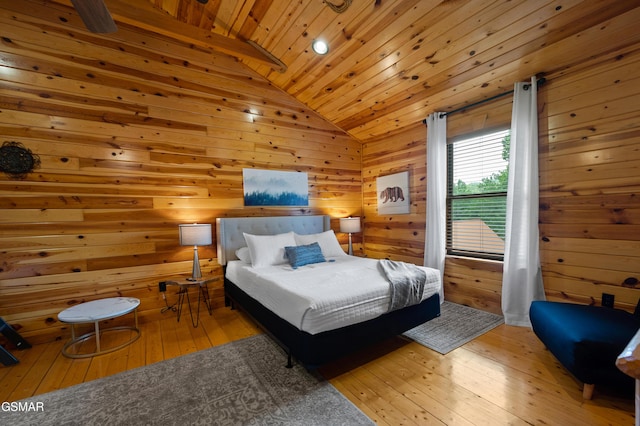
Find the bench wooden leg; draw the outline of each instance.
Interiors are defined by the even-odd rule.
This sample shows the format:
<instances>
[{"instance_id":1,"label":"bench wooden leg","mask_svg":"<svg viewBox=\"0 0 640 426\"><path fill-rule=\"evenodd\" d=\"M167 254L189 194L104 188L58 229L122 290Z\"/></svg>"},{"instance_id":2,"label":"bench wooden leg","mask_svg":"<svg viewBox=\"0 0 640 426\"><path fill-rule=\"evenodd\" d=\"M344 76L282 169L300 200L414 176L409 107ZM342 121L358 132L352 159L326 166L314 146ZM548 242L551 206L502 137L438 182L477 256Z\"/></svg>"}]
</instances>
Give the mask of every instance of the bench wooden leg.
<instances>
[{"instance_id":1,"label":"bench wooden leg","mask_svg":"<svg viewBox=\"0 0 640 426\"><path fill-rule=\"evenodd\" d=\"M11 353L2 346L0 346L0 362L1 362L6 366L17 364L19 361L18 359L14 357Z\"/></svg>"},{"instance_id":2,"label":"bench wooden leg","mask_svg":"<svg viewBox=\"0 0 640 426\"><path fill-rule=\"evenodd\" d=\"M7 339L15 345L17 349L24 349L31 348L31 345L17 332L8 324L0 317L0 333L4 335Z\"/></svg>"},{"instance_id":3,"label":"bench wooden leg","mask_svg":"<svg viewBox=\"0 0 640 426\"><path fill-rule=\"evenodd\" d=\"M583 389L583 398L587 400L591 400L594 392L595 386L595 384L589 384L585 383Z\"/></svg>"},{"instance_id":4,"label":"bench wooden leg","mask_svg":"<svg viewBox=\"0 0 640 426\"><path fill-rule=\"evenodd\" d=\"M0 317L0 334L3 334L6 339L15 345L17 349L26 349L31 348L31 344L30 344L17 332L8 324ZM19 363L18 359L13 356L8 350L1 346L0 347L0 361L5 365L13 365Z\"/></svg>"}]
</instances>

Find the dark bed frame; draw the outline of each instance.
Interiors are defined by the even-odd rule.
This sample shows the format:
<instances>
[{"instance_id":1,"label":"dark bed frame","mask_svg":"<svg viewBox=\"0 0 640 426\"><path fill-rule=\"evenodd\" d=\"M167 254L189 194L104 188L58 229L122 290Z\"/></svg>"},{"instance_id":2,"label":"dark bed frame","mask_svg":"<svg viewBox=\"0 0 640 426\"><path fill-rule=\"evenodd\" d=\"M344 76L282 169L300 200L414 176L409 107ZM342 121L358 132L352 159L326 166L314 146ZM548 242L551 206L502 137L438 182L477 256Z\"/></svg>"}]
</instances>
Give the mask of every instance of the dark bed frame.
<instances>
[{"instance_id":1,"label":"dark bed frame","mask_svg":"<svg viewBox=\"0 0 640 426\"><path fill-rule=\"evenodd\" d=\"M357 350L400 334L440 315L440 296L436 294L416 305L387 313L370 320L338 329L327 331L313 335L300 330L286 321L251 297L229 280L224 278L225 301L233 308L239 307L249 314L268 334L282 346L288 355L288 367L292 367L292 356L308 368L314 368L342 357ZM244 245L243 232L261 235L275 234L292 230L300 234L318 233L329 229L329 216L295 216L293 217L271 217L249 218L217 219L218 253L218 260L225 267L227 260L235 260L235 251Z\"/></svg>"}]
</instances>

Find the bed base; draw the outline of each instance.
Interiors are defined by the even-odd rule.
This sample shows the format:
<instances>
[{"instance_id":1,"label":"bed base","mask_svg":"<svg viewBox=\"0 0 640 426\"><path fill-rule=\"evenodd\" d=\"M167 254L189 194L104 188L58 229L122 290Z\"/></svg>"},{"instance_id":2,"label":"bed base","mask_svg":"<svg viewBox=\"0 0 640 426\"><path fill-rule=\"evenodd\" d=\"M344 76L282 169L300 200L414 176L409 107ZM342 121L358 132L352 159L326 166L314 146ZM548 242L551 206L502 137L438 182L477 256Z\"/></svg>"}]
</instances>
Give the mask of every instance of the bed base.
<instances>
[{"instance_id":1,"label":"bed base","mask_svg":"<svg viewBox=\"0 0 640 426\"><path fill-rule=\"evenodd\" d=\"M440 299L437 293L417 305L390 312L365 322L313 335L298 329L272 312L239 288L232 282L225 278L224 285L226 304L232 308L239 307L252 317L286 352L288 358L287 367L291 367L294 358L308 369L313 369L370 345L401 334L406 331L430 320L440 315Z\"/></svg>"}]
</instances>

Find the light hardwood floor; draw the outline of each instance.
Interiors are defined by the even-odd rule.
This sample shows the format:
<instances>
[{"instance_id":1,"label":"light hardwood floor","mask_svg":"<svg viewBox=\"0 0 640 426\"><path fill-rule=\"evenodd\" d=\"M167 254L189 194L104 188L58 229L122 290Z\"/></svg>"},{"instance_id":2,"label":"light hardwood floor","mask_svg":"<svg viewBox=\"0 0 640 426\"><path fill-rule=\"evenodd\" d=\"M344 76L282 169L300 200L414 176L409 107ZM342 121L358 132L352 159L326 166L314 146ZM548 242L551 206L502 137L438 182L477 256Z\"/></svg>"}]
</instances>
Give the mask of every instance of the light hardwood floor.
<instances>
[{"instance_id":1,"label":"light hardwood floor","mask_svg":"<svg viewBox=\"0 0 640 426\"><path fill-rule=\"evenodd\" d=\"M582 400L581 386L560 366L529 329L502 325L447 355L441 355L420 345L398 337L322 368L321 373L350 400L377 423L382 425L419 424L475 425L536 424L541 425L634 425L634 401L597 390L593 400ZM0 401L12 401L73 385L254 335L261 332L242 312L218 307L211 316L201 313L199 328L193 328L187 315L177 324L174 312L166 312L164 320L140 324L142 334L138 340L124 349L94 358L71 360L61 355L62 341L37 345L30 349L12 352L21 362L13 367L0 366Z\"/></svg>"}]
</instances>

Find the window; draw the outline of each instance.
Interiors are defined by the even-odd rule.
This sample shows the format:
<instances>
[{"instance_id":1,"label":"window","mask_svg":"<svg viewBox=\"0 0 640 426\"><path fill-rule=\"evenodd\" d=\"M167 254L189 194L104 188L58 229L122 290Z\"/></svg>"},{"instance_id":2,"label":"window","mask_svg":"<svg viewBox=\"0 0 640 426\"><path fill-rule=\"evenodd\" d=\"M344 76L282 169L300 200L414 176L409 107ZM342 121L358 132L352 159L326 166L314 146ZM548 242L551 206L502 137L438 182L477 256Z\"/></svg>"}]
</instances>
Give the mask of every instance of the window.
<instances>
[{"instance_id":1,"label":"window","mask_svg":"<svg viewBox=\"0 0 640 426\"><path fill-rule=\"evenodd\" d=\"M454 141L448 144L447 211L447 253L468 256L502 260L504 253L505 225L506 221L506 200L508 180L508 164L510 141L510 130L497 131Z\"/></svg>"}]
</instances>

